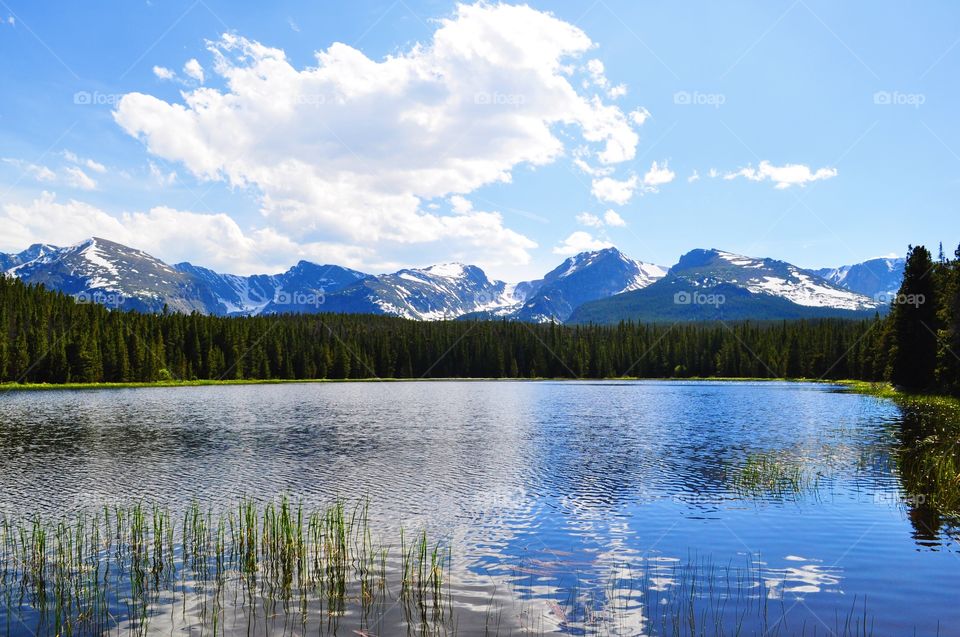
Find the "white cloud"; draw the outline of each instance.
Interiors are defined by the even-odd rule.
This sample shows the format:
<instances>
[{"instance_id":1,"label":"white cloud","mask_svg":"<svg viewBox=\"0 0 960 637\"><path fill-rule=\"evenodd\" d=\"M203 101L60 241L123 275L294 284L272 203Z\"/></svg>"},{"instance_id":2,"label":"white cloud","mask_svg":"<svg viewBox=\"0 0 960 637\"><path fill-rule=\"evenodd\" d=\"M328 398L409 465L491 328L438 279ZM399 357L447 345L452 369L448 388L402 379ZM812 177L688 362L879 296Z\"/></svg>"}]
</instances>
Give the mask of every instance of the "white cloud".
<instances>
[{"instance_id":1,"label":"white cloud","mask_svg":"<svg viewBox=\"0 0 960 637\"><path fill-rule=\"evenodd\" d=\"M692 174L687 178L687 182L689 183L693 183L700 180L700 175L698 171L694 170Z\"/></svg>"},{"instance_id":2,"label":"white cloud","mask_svg":"<svg viewBox=\"0 0 960 637\"><path fill-rule=\"evenodd\" d=\"M724 175L724 179L731 180L742 177L752 181L760 182L768 180L774 182L777 189L785 189L795 185L803 186L811 182L832 178L838 175L837 168L821 168L813 172L809 166L801 164L786 164L782 166L776 166L765 160L756 168L748 166Z\"/></svg>"},{"instance_id":3,"label":"white cloud","mask_svg":"<svg viewBox=\"0 0 960 637\"><path fill-rule=\"evenodd\" d=\"M644 176L643 183L649 189L654 191L660 186L672 182L676 176L674 172L669 169L667 162L660 165L654 160L650 169Z\"/></svg>"},{"instance_id":4,"label":"white cloud","mask_svg":"<svg viewBox=\"0 0 960 637\"><path fill-rule=\"evenodd\" d=\"M64 150L62 153L63 157L68 161L74 164L85 167L94 172L102 174L106 172L106 166L90 158L82 158L69 150Z\"/></svg>"},{"instance_id":5,"label":"white cloud","mask_svg":"<svg viewBox=\"0 0 960 637\"><path fill-rule=\"evenodd\" d=\"M591 192L597 199L614 203L621 205L628 203L638 185L638 179L635 175L625 180L619 180L609 177L602 178L593 180Z\"/></svg>"},{"instance_id":6,"label":"white cloud","mask_svg":"<svg viewBox=\"0 0 960 637\"><path fill-rule=\"evenodd\" d=\"M183 72L190 77L202 84L204 81L204 70L200 63L195 59L190 59L183 65Z\"/></svg>"},{"instance_id":7,"label":"white cloud","mask_svg":"<svg viewBox=\"0 0 960 637\"><path fill-rule=\"evenodd\" d=\"M159 66L154 66L152 70L156 77L162 80L169 80L174 78L176 74L172 70L165 67Z\"/></svg>"},{"instance_id":8,"label":"white cloud","mask_svg":"<svg viewBox=\"0 0 960 637\"><path fill-rule=\"evenodd\" d=\"M154 182L161 186L168 186L172 184L176 181L177 177L176 171L170 171L166 172L162 169L153 161L148 162L148 166L151 178Z\"/></svg>"},{"instance_id":9,"label":"white cloud","mask_svg":"<svg viewBox=\"0 0 960 637\"><path fill-rule=\"evenodd\" d=\"M615 227L622 227L626 226L626 222L618 213L609 208L601 217L592 213L584 212L577 215L576 219L579 224L587 227L600 229L606 226Z\"/></svg>"},{"instance_id":10,"label":"white cloud","mask_svg":"<svg viewBox=\"0 0 960 637\"><path fill-rule=\"evenodd\" d=\"M47 166L33 163L18 159L12 158L2 158L3 162L17 167L26 175L39 182L52 182L57 178L56 173Z\"/></svg>"},{"instance_id":11,"label":"white cloud","mask_svg":"<svg viewBox=\"0 0 960 637\"><path fill-rule=\"evenodd\" d=\"M602 228L605 222L598 216L588 212L584 212L577 215L576 219L579 224L589 227L596 228Z\"/></svg>"},{"instance_id":12,"label":"white cloud","mask_svg":"<svg viewBox=\"0 0 960 637\"><path fill-rule=\"evenodd\" d=\"M594 251L612 247L613 243L594 238L590 233L582 231L576 231L571 234L560 244L553 249L553 253L558 255L567 256L578 254L582 252Z\"/></svg>"},{"instance_id":13,"label":"white cloud","mask_svg":"<svg viewBox=\"0 0 960 637\"><path fill-rule=\"evenodd\" d=\"M367 247L387 256L401 254L411 245L442 245L474 255L477 246L497 246L510 258L525 260L532 241L506 227L496 212L436 213L422 204L426 200L469 194L484 185L511 181L515 168L552 163L568 152L567 143L590 150L581 160L607 167L633 159L639 139L627 114L598 97L579 93L565 67L595 46L579 28L526 6L460 4L453 17L441 20L430 41L376 62L347 44L336 43L316 54L317 66L296 69L282 51L228 33L209 47L215 59L213 70L224 79L226 89L200 88L184 92L182 105L135 92L122 97L114 116L124 130L142 140L153 155L183 164L196 178L255 188L268 221L301 243L320 240Z\"/></svg>"},{"instance_id":14,"label":"white cloud","mask_svg":"<svg viewBox=\"0 0 960 637\"><path fill-rule=\"evenodd\" d=\"M645 108L642 107L628 113L630 118L637 126L643 125L646 121L651 115L649 111Z\"/></svg>"},{"instance_id":15,"label":"white cloud","mask_svg":"<svg viewBox=\"0 0 960 637\"><path fill-rule=\"evenodd\" d=\"M463 196L459 195L455 195L450 198L451 208L456 212L460 214L467 214L473 210L473 204Z\"/></svg>"},{"instance_id":16,"label":"white cloud","mask_svg":"<svg viewBox=\"0 0 960 637\"><path fill-rule=\"evenodd\" d=\"M90 177L80 168L76 166L69 166L64 169L65 183L72 187L84 190L94 190L97 186L96 181Z\"/></svg>"},{"instance_id":17,"label":"white cloud","mask_svg":"<svg viewBox=\"0 0 960 637\"><path fill-rule=\"evenodd\" d=\"M362 250L320 242L299 244L270 229L257 229L246 233L226 214L208 214L156 207L146 212L125 212L114 215L76 199L60 203L52 192L44 192L37 199L25 204L8 203L0 205L0 225L5 229L0 238L0 251L18 251L33 243L43 242L66 246L93 236L99 236L141 249L170 263L187 260L225 272L247 274L282 271L300 259L339 263L356 267L374 256Z\"/></svg>"},{"instance_id":18,"label":"white cloud","mask_svg":"<svg viewBox=\"0 0 960 637\"><path fill-rule=\"evenodd\" d=\"M82 162L84 166L93 171L101 174L106 172L106 167L102 164L91 159L86 159Z\"/></svg>"},{"instance_id":19,"label":"white cloud","mask_svg":"<svg viewBox=\"0 0 960 637\"><path fill-rule=\"evenodd\" d=\"M15 16L7 16L6 23L11 26L15 26L16 22Z\"/></svg>"},{"instance_id":20,"label":"white cloud","mask_svg":"<svg viewBox=\"0 0 960 637\"><path fill-rule=\"evenodd\" d=\"M616 227L624 227L627 225L625 220L616 212L609 208L604 214L603 219L607 226Z\"/></svg>"},{"instance_id":21,"label":"white cloud","mask_svg":"<svg viewBox=\"0 0 960 637\"><path fill-rule=\"evenodd\" d=\"M717 178L719 175L719 171L715 168L710 168L708 174L709 178Z\"/></svg>"}]
</instances>

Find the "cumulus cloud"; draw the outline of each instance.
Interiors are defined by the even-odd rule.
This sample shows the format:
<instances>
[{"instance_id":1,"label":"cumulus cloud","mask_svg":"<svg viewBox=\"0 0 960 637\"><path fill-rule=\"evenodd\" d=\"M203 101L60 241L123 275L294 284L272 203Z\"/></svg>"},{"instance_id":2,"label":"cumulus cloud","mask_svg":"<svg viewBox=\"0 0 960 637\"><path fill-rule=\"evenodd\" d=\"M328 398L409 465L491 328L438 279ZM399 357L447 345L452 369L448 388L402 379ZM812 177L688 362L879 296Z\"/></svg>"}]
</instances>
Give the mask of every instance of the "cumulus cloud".
<instances>
[{"instance_id":1,"label":"cumulus cloud","mask_svg":"<svg viewBox=\"0 0 960 637\"><path fill-rule=\"evenodd\" d=\"M638 179L635 175L625 180L618 180L611 177L605 177L593 180L591 191L596 198L602 201L606 201L622 205L628 203L638 185Z\"/></svg>"},{"instance_id":2,"label":"cumulus cloud","mask_svg":"<svg viewBox=\"0 0 960 637\"><path fill-rule=\"evenodd\" d=\"M154 66L152 70L154 74L158 79L165 80L169 80L175 77L175 72L168 68L160 66Z\"/></svg>"},{"instance_id":3,"label":"cumulus cloud","mask_svg":"<svg viewBox=\"0 0 960 637\"><path fill-rule=\"evenodd\" d=\"M69 150L64 150L62 153L63 157L68 161L79 166L85 167L90 170L97 173L102 174L107 171L106 166L90 158L81 158L73 152Z\"/></svg>"},{"instance_id":4,"label":"cumulus cloud","mask_svg":"<svg viewBox=\"0 0 960 637\"><path fill-rule=\"evenodd\" d=\"M608 209L604 214L603 219L607 226L616 227L623 227L627 225L626 222L618 213L611 209Z\"/></svg>"},{"instance_id":5,"label":"cumulus cloud","mask_svg":"<svg viewBox=\"0 0 960 637\"><path fill-rule=\"evenodd\" d=\"M689 183L693 183L699 181L701 177L698 171L694 170L692 174L687 178L687 182Z\"/></svg>"},{"instance_id":6,"label":"cumulus cloud","mask_svg":"<svg viewBox=\"0 0 960 637\"><path fill-rule=\"evenodd\" d=\"M5 228L0 238L0 251L18 251L33 243L43 242L66 246L93 236L99 236L141 249L170 263L188 260L223 271L250 274L285 270L299 259L340 263L355 267L374 256L361 249L335 245L320 242L299 244L270 229L257 229L245 233L235 221L226 214L209 214L177 210L167 207L155 207L145 212L125 212L114 215L87 203L75 200L59 201L54 193L44 192L36 199L23 204L7 203L0 205L0 227Z\"/></svg>"},{"instance_id":7,"label":"cumulus cloud","mask_svg":"<svg viewBox=\"0 0 960 637\"><path fill-rule=\"evenodd\" d=\"M80 167L74 166L69 166L64 169L65 181L69 186L84 190L92 190L96 189L97 185L96 181L87 175Z\"/></svg>"},{"instance_id":8,"label":"cumulus cloud","mask_svg":"<svg viewBox=\"0 0 960 637\"><path fill-rule=\"evenodd\" d=\"M588 212L584 212L577 215L576 219L578 223L587 227L598 228L603 227L604 223L602 219L596 215Z\"/></svg>"},{"instance_id":9,"label":"cumulus cloud","mask_svg":"<svg viewBox=\"0 0 960 637\"><path fill-rule=\"evenodd\" d=\"M598 59L592 59L587 62L586 67L588 78L585 82L585 87L593 86L604 91L609 98L614 99L624 96L627 92L627 88L625 84L612 85L605 73L605 68L603 62Z\"/></svg>"},{"instance_id":10,"label":"cumulus cloud","mask_svg":"<svg viewBox=\"0 0 960 637\"><path fill-rule=\"evenodd\" d=\"M2 158L3 162L18 168L27 176L39 182L49 182L54 181L57 177L55 172L48 167L44 165L29 162L14 158Z\"/></svg>"},{"instance_id":11,"label":"cumulus cloud","mask_svg":"<svg viewBox=\"0 0 960 637\"><path fill-rule=\"evenodd\" d=\"M204 81L204 70L198 60L194 59L190 59L183 67L183 72L190 77L202 84Z\"/></svg>"},{"instance_id":12,"label":"cumulus cloud","mask_svg":"<svg viewBox=\"0 0 960 637\"><path fill-rule=\"evenodd\" d=\"M584 231L576 231L571 234L557 246L553 248L553 253L558 255L569 256L588 251L595 251L611 247L614 245L607 241L596 239L589 233Z\"/></svg>"},{"instance_id":13,"label":"cumulus cloud","mask_svg":"<svg viewBox=\"0 0 960 637\"><path fill-rule=\"evenodd\" d=\"M177 180L177 175L175 171L165 171L153 161L148 162L148 166L151 178L155 183L161 186L168 186L173 184Z\"/></svg>"},{"instance_id":14,"label":"cumulus cloud","mask_svg":"<svg viewBox=\"0 0 960 637\"><path fill-rule=\"evenodd\" d=\"M742 177L755 182L772 181L777 189L785 189L795 185L803 186L811 182L837 177L838 172L836 168L828 167L820 168L815 171L811 170L809 166L801 164L786 164L782 166L776 166L765 160L756 168L748 166L724 175L724 179L731 180Z\"/></svg>"},{"instance_id":15,"label":"cumulus cloud","mask_svg":"<svg viewBox=\"0 0 960 637\"><path fill-rule=\"evenodd\" d=\"M606 226L615 227L622 227L626 226L626 222L615 210L609 209L601 217L592 213L586 212L581 213L576 216L577 222L584 226L592 228L602 228Z\"/></svg>"},{"instance_id":16,"label":"cumulus cloud","mask_svg":"<svg viewBox=\"0 0 960 637\"><path fill-rule=\"evenodd\" d=\"M100 173L106 172L106 167L93 160L79 158L68 150L61 153L70 165L58 167L54 169L47 166L13 158L2 158L3 162L17 167L23 175L41 183L59 183L74 188L85 190L93 190L97 188L97 182L85 172L84 168Z\"/></svg>"},{"instance_id":17,"label":"cumulus cloud","mask_svg":"<svg viewBox=\"0 0 960 637\"><path fill-rule=\"evenodd\" d=\"M643 125L651 115L649 111L645 108L640 108L630 112L629 115L630 120L634 122L637 126Z\"/></svg>"},{"instance_id":18,"label":"cumulus cloud","mask_svg":"<svg viewBox=\"0 0 960 637\"><path fill-rule=\"evenodd\" d=\"M157 157L180 163L197 178L253 189L270 224L300 243L320 240L370 248L381 254L399 255L413 245L442 245L470 256L481 246L493 246L510 258L524 263L534 242L507 228L497 212L434 210L423 202L468 194L487 184L510 181L517 167L547 165L568 153L567 142L589 150L581 159L604 169L634 158L638 141L633 122L620 108L576 89L569 66L595 45L580 28L526 6L460 5L453 16L439 21L430 41L379 61L346 44L335 43L316 54L316 66L295 68L281 50L228 33L210 44L214 72L223 79L224 88L200 87L182 93L183 103L172 103L139 92L123 96L114 114L116 122ZM623 199L622 188L609 199Z\"/></svg>"},{"instance_id":19,"label":"cumulus cloud","mask_svg":"<svg viewBox=\"0 0 960 637\"><path fill-rule=\"evenodd\" d=\"M644 176L643 183L647 188L655 191L660 186L672 182L676 176L674 172L670 170L666 162L659 166L657 161L653 161L650 170Z\"/></svg>"}]
</instances>

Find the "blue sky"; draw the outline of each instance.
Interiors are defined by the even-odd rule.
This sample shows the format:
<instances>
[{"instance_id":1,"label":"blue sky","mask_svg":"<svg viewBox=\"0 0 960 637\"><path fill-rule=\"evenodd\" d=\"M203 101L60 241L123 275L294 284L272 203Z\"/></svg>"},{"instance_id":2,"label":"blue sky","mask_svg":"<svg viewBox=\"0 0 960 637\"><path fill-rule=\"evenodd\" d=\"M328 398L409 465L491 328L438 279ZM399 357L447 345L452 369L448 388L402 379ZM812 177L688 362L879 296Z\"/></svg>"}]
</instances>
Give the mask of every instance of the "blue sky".
<instances>
[{"instance_id":1,"label":"blue sky","mask_svg":"<svg viewBox=\"0 0 960 637\"><path fill-rule=\"evenodd\" d=\"M905 250L906 244L959 241L960 130L957 126L960 6L950 3L774 1L766 2L531 2L529 12L507 12L488 4L465 11L452 2L248 2L208 0L74 3L0 0L0 252L21 249L30 241L73 242L95 233L140 247L170 261L184 260L240 273L278 270L300 258L345 263L371 272L451 260L471 261L510 281L540 275L576 249L614 244L635 258L668 266L689 248L716 247L753 256L770 256L808 267L838 265ZM189 94L216 93L212 101L183 107ZM387 73L386 56L404 57L412 63ZM317 66L326 66L324 78L298 84ZM444 26L453 37L441 47L434 38ZM307 86L335 87L330 93L304 94Z\"/></svg>"}]
</instances>

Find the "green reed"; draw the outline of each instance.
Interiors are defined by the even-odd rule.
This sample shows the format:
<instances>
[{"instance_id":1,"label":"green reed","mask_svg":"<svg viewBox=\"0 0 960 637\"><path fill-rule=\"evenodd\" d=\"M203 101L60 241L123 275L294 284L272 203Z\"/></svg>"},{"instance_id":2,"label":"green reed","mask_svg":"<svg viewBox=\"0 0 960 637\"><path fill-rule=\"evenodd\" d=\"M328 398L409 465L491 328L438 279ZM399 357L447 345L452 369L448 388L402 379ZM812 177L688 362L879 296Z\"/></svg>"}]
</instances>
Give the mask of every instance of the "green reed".
<instances>
[{"instance_id":1,"label":"green reed","mask_svg":"<svg viewBox=\"0 0 960 637\"><path fill-rule=\"evenodd\" d=\"M179 608L179 616L164 621L209 628L214 635L225 633L227 617L247 617L252 622L298 616L303 627L310 621L332 624L349 609L358 608L371 624L379 621L393 602L421 612L405 612L409 624L442 620L442 613L422 610L443 608L445 570L449 568L448 552L421 533L415 545L404 555L402 568L389 561L389 545L382 543L371 530L368 503L336 502L323 510L309 511L285 498L263 504L243 498L235 508L216 515L196 502L187 507L178 526L169 510L139 503L52 522L35 517L27 519L0 518L0 613L8 629L13 624L37 635L89 635L115 631L142 634L169 608ZM390 580L394 573L401 573L397 599L390 597Z\"/></svg>"},{"instance_id":2,"label":"green reed","mask_svg":"<svg viewBox=\"0 0 960 637\"><path fill-rule=\"evenodd\" d=\"M741 495L755 496L770 495L777 497L800 494L810 491L815 492L819 485L819 474L811 475L800 462L779 454L769 453L753 453L748 455L744 462L732 470L731 481L734 488Z\"/></svg>"}]
</instances>

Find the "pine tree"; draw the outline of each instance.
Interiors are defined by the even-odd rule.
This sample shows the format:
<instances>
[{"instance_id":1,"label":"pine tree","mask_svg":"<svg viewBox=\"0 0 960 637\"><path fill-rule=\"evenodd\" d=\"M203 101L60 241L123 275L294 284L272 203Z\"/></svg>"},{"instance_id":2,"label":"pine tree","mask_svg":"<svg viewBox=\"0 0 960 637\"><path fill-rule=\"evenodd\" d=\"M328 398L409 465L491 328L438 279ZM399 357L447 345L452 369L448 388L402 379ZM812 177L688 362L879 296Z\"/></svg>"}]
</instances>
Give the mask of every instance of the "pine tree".
<instances>
[{"instance_id":1,"label":"pine tree","mask_svg":"<svg viewBox=\"0 0 960 637\"><path fill-rule=\"evenodd\" d=\"M891 313L892 335L893 340L891 352L890 379L894 384L910 390L921 390L929 388L933 385L937 359L937 295L935 287L934 266L929 251L923 246L909 247L903 281L896 299L892 303Z\"/></svg>"}]
</instances>

